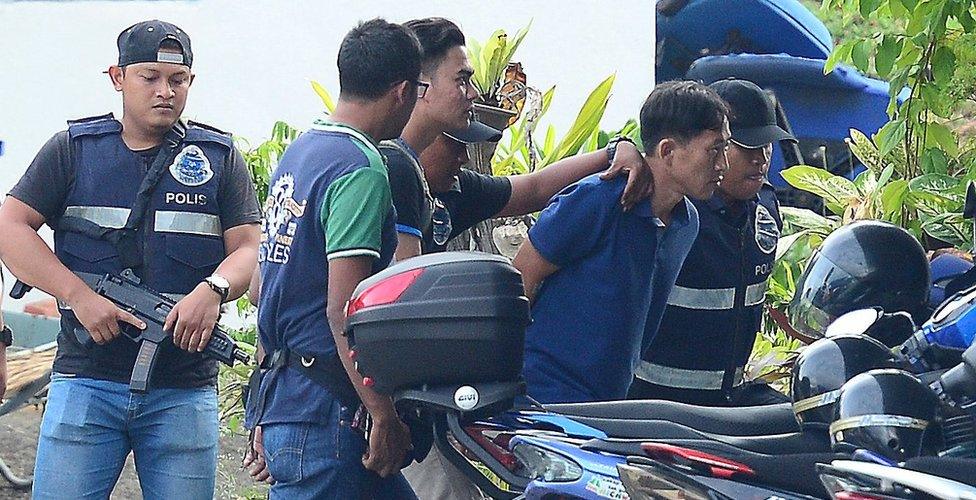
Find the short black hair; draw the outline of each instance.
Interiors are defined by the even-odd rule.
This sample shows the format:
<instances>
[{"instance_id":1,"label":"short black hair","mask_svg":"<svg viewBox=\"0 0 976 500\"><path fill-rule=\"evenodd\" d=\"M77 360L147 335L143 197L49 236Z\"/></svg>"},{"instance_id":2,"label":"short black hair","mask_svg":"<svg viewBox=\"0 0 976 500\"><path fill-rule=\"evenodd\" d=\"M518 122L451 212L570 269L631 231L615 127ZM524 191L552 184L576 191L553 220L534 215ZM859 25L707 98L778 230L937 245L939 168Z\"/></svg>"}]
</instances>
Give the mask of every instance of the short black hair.
<instances>
[{"instance_id":1,"label":"short black hair","mask_svg":"<svg viewBox=\"0 0 976 500\"><path fill-rule=\"evenodd\" d=\"M438 17L430 17L408 21L403 25L412 30L418 39L423 52L422 63L422 70L427 74L434 72L449 50L458 46L464 47L466 43L464 35L458 26L452 21Z\"/></svg>"},{"instance_id":2,"label":"short black hair","mask_svg":"<svg viewBox=\"0 0 976 500\"><path fill-rule=\"evenodd\" d=\"M643 104L640 113L641 139L646 153L650 153L662 139L670 137L684 142L706 130L719 131L730 111L728 105L714 90L703 84L691 81L673 81L662 83L655 87Z\"/></svg>"},{"instance_id":3,"label":"short black hair","mask_svg":"<svg viewBox=\"0 0 976 500\"><path fill-rule=\"evenodd\" d=\"M365 99L375 99L387 92L391 86L403 81L417 81L420 72L421 48L414 34L403 26L377 18L359 24L344 37L338 53L338 67L341 96Z\"/></svg>"}]
</instances>

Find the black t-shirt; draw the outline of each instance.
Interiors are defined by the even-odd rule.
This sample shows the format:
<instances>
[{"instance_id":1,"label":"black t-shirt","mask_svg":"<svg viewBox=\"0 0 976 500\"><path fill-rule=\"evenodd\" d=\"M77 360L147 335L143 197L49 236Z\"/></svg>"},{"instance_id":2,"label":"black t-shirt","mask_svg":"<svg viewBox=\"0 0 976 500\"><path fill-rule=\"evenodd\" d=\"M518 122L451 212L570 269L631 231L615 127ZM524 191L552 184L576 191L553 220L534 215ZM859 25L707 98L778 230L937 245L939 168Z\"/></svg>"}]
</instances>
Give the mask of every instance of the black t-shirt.
<instances>
[{"instance_id":1,"label":"black t-shirt","mask_svg":"<svg viewBox=\"0 0 976 500\"><path fill-rule=\"evenodd\" d=\"M397 231L420 237L429 227L433 200L430 194L415 152L406 144L399 139L381 142L379 149L386 158L393 203L396 209L397 215L396 223Z\"/></svg>"},{"instance_id":2,"label":"black t-shirt","mask_svg":"<svg viewBox=\"0 0 976 500\"><path fill-rule=\"evenodd\" d=\"M59 218L65 210L66 197L75 179L67 130L53 136L40 150L25 173L8 194L38 211L48 221ZM135 344L123 339L117 339L108 345L84 347L72 339L61 339L54 367L57 372L94 378L128 382L137 351ZM240 153L234 148L226 161L218 192L221 224L223 231L239 225L259 222L261 215L258 200L246 165ZM154 368L152 383L154 387L195 387L216 384L216 367L213 361L199 355L173 349L164 349ZM136 152L143 160L145 171L151 166L159 147ZM98 360L113 359L111 366ZM127 362L117 362L120 357Z\"/></svg>"},{"instance_id":3,"label":"black t-shirt","mask_svg":"<svg viewBox=\"0 0 976 500\"><path fill-rule=\"evenodd\" d=\"M422 174L411 164L396 159L396 155L388 155L388 167L394 205L396 209L398 229L403 232L403 226L418 228L422 234L422 250L424 254L444 251L449 240L475 225L496 215L510 201L512 189L510 180L504 177L489 176L466 169L461 169L456 182L448 192L433 193L433 207L424 219L422 208L419 212L417 207L423 207L426 199Z\"/></svg>"}]
</instances>

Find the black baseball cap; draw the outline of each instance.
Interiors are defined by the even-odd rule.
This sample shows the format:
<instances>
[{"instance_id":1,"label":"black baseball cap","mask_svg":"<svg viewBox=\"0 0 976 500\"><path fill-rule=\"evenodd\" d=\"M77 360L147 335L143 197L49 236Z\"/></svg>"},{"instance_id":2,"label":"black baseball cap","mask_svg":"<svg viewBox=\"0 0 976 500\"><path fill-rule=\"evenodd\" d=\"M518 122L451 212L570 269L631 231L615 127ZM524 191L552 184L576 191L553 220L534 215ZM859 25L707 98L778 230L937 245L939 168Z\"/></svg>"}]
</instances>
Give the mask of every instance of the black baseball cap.
<instances>
[{"instance_id":1,"label":"black baseball cap","mask_svg":"<svg viewBox=\"0 0 976 500\"><path fill-rule=\"evenodd\" d=\"M464 144L469 144L485 142L498 142L502 136L502 132L494 128L472 119L467 128L459 130L443 132L448 137Z\"/></svg>"},{"instance_id":2,"label":"black baseball cap","mask_svg":"<svg viewBox=\"0 0 976 500\"><path fill-rule=\"evenodd\" d=\"M780 127L777 123L774 105L770 97L757 85L749 81L737 79L728 79L715 82L708 86L714 90L727 102L730 108L729 122L732 141L746 148L759 148L771 143L784 140L796 141L795 137Z\"/></svg>"},{"instance_id":3,"label":"black baseball cap","mask_svg":"<svg viewBox=\"0 0 976 500\"><path fill-rule=\"evenodd\" d=\"M189 36L181 29L173 24L157 20L151 20L138 23L121 32L117 41L119 53L119 59L118 66L123 67L134 63L154 62L171 63L192 66L192 50ZM160 51L160 46L167 40L173 40L180 48L180 53L164 52Z\"/></svg>"}]
</instances>

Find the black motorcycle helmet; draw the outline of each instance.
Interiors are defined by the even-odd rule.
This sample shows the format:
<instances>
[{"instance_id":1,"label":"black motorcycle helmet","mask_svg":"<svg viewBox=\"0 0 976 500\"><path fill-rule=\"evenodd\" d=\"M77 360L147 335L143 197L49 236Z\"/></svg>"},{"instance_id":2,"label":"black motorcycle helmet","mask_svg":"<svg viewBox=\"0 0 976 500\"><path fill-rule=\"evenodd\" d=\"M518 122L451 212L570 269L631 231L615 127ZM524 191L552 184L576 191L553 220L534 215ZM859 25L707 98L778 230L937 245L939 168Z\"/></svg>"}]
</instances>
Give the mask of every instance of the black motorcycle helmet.
<instances>
[{"instance_id":1,"label":"black motorcycle helmet","mask_svg":"<svg viewBox=\"0 0 976 500\"><path fill-rule=\"evenodd\" d=\"M796 419L803 429L827 429L834 418L834 404L844 383L859 374L877 368L888 368L894 366L892 351L873 338L862 334L847 334L818 340L803 350L797 359L792 370L791 396Z\"/></svg>"},{"instance_id":2,"label":"black motorcycle helmet","mask_svg":"<svg viewBox=\"0 0 976 500\"><path fill-rule=\"evenodd\" d=\"M939 401L934 392L913 375L903 370L891 369L878 369L855 376L842 387L835 408L835 419L829 429L832 448L835 452L850 453L857 449L867 449L897 462L924 455L935 455L942 447L942 434L939 419Z\"/></svg>"},{"instance_id":3,"label":"black motorcycle helmet","mask_svg":"<svg viewBox=\"0 0 976 500\"><path fill-rule=\"evenodd\" d=\"M796 291L788 309L791 326L803 334L815 338L822 337L827 326L842 314L861 308L880 307L886 312L906 311L918 321L924 313L930 284L928 260L922 247L907 231L888 223L877 221L857 221L838 229L829 235L810 260L806 269L796 285Z\"/></svg>"}]
</instances>

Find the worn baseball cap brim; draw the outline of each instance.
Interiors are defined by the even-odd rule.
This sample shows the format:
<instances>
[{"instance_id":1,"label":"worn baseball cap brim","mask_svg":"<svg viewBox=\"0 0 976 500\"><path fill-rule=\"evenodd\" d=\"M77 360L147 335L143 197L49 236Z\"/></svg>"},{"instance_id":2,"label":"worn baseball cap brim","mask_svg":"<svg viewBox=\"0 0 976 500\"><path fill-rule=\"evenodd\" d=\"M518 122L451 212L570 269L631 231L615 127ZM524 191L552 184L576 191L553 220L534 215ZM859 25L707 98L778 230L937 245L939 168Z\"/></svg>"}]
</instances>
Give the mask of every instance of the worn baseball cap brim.
<instances>
[{"instance_id":1,"label":"worn baseball cap brim","mask_svg":"<svg viewBox=\"0 0 976 500\"><path fill-rule=\"evenodd\" d=\"M502 132L494 128L472 119L468 127L460 130L443 132L445 135L459 142L466 144L470 144L486 142L498 142L502 136Z\"/></svg>"},{"instance_id":2,"label":"worn baseball cap brim","mask_svg":"<svg viewBox=\"0 0 976 500\"><path fill-rule=\"evenodd\" d=\"M731 132L731 140L740 145L747 148L759 148L771 143L786 140L796 142L796 138L791 134L776 125L766 125L766 126L743 128L733 128Z\"/></svg>"}]
</instances>

